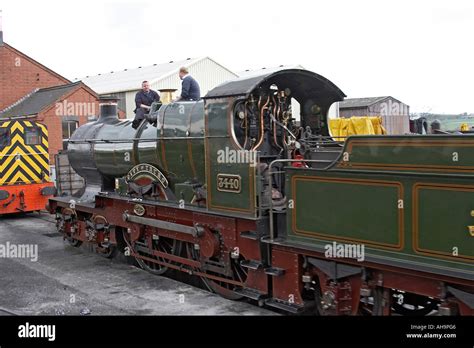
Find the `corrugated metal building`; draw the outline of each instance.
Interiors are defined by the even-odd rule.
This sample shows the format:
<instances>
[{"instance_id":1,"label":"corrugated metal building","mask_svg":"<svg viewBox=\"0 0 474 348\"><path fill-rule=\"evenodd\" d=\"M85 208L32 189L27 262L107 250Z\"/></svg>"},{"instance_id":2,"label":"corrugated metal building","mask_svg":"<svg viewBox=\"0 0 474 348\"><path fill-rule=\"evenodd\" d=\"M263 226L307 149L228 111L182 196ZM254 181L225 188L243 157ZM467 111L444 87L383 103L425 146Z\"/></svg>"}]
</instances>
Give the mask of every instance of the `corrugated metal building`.
<instances>
[{"instance_id":1,"label":"corrugated metal building","mask_svg":"<svg viewBox=\"0 0 474 348\"><path fill-rule=\"evenodd\" d=\"M248 77L264 75L282 70L291 69L303 69L305 68L301 65L298 64L294 65L281 65L274 67L264 67L260 69L249 69L242 71L238 72L239 77Z\"/></svg>"},{"instance_id":2,"label":"corrugated metal building","mask_svg":"<svg viewBox=\"0 0 474 348\"><path fill-rule=\"evenodd\" d=\"M406 134L410 132L409 127L409 106L398 100L390 96L384 96L380 97L356 98L350 98L338 103L338 111L339 117L366 116L381 116L383 124L389 134Z\"/></svg>"},{"instance_id":3,"label":"corrugated metal building","mask_svg":"<svg viewBox=\"0 0 474 348\"><path fill-rule=\"evenodd\" d=\"M152 90L169 89L177 89L176 95L180 95L181 81L178 76L179 68L183 66L188 68L192 76L199 82L202 96L216 86L228 80L238 77L238 75L208 57L202 57L200 58L190 58L180 61L171 61L167 63L159 64L120 71L86 77L81 80L87 85L101 95L115 95L120 99L119 104L119 108L126 111L127 118L133 118L135 106L135 95L137 91L141 89L142 80L149 80Z\"/></svg>"}]
</instances>

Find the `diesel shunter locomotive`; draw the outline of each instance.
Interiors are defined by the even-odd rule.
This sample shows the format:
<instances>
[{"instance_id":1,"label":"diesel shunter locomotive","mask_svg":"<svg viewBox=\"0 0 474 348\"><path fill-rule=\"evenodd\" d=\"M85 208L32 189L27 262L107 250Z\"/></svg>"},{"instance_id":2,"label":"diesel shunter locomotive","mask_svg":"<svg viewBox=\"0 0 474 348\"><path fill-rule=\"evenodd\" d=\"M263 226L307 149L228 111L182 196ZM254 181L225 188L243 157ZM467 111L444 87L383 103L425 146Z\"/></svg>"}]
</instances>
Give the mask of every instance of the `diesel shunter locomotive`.
<instances>
[{"instance_id":1,"label":"diesel shunter locomotive","mask_svg":"<svg viewBox=\"0 0 474 348\"><path fill-rule=\"evenodd\" d=\"M54 195L56 190L50 179L49 157L48 150L48 134L46 126L33 120L19 117L12 119L0 119L0 215L24 212L39 211L45 208L48 198Z\"/></svg>"},{"instance_id":2,"label":"diesel shunter locomotive","mask_svg":"<svg viewBox=\"0 0 474 348\"><path fill-rule=\"evenodd\" d=\"M136 130L129 120L118 120L116 100L103 98L99 120L79 127L70 140L68 150L70 163L86 182L84 190L75 196L50 198L49 211L56 215L58 229L71 244L92 243L98 252L109 258L120 251L131 257L145 270L158 275L175 269L200 278L209 289L229 299L250 298L259 304L294 313L311 311L321 315L352 315L427 314L435 310L444 315L472 315L474 306L474 204L474 136L458 135L353 136L341 141L330 136L327 115L330 106L346 95L328 79L309 71L292 69L227 82L213 89L200 101L153 105L151 112ZM299 116L291 107L298 102Z\"/></svg>"}]
</instances>

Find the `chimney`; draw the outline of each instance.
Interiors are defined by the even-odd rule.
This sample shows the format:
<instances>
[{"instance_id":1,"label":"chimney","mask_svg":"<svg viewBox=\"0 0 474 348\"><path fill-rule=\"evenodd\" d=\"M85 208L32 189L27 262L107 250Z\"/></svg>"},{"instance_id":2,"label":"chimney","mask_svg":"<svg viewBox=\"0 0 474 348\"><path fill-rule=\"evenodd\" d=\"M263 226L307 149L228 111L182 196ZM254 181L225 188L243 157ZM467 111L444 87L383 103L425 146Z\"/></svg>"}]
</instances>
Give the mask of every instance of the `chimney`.
<instances>
[{"instance_id":1,"label":"chimney","mask_svg":"<svg viewBox=\"0 0 474 348\"><path fill-rule=\"evenodd\" d=\"M0 46L2 46L4 42L3 40L3 36L2 21L2 10L0 10Z\"/></svg>"},{"instance_id":2,"label":"chimney","mask_svg":"<svg viewBox=\"0 0 474 348\"><path fill-rule=\"evenodd\" d=\"M104 96L99 98L99 116L98 123L110 123L118 121L118 98L113 96Z\"/></svg>"}]
</instances>

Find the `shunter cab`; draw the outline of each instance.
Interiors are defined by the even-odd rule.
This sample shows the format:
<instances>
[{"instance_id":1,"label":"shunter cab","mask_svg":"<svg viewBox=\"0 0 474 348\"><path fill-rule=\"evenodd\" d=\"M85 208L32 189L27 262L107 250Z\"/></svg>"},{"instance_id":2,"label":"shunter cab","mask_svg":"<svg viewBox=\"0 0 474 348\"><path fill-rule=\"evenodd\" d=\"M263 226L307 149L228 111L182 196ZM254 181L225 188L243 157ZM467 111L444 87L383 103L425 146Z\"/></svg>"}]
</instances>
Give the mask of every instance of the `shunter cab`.
<instances>
[{"instance_id":1,"label":"shunter cab","mask_svg":"<svg viewBox=\"0 0 474 348\"><path fill-rule=\"evenodd\" d=\"M40 211L45 208L49 197L55 194L55 188L50 179L48 144L48 132L46 126L40 123L23 119L6 120L0 120L0 215L22 212Z\"/></svg>"}]
</instances>

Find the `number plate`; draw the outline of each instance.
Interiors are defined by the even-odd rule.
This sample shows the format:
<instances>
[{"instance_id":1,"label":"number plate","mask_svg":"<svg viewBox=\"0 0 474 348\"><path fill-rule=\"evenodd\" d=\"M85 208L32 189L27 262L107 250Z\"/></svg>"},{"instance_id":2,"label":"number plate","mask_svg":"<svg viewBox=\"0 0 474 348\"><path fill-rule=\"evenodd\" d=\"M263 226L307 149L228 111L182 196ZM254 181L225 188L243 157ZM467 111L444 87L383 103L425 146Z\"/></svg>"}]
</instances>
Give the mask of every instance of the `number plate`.
<instances>
[{"instance_id":1,"label":"number plate","mask_svg":"<svg viewBox=\"0 0 474 348\"><path fill-rule=\"evenodd\" d=\"M241 191L241 178L239 175L223 174L218 174L217 177L217 190L223 192L240 193Z\"/></svg>"}]
</instances>

